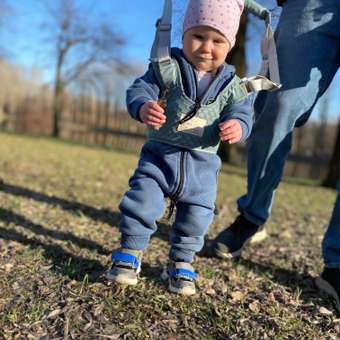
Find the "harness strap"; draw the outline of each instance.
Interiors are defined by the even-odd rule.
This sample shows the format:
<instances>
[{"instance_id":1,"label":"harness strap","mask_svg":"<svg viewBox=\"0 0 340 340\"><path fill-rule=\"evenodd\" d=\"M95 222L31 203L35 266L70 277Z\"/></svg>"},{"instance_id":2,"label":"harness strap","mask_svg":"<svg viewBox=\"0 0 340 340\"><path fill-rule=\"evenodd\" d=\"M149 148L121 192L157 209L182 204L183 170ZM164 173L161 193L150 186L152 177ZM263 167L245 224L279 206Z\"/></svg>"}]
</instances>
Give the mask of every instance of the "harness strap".
<instances>
[{"instance_id":1,"label":"harness strap","mask_svg":"<svg viewBox=\"0 0 340 340\"><path fill-rule=\"evenodd\" d=\"M269 10L255 2L254 0L245 0L245 7L247 12L251 13L264 20L266 25L266 29L261 44L262 64L258 75L251 77L242 79L245 85L250 91L271 90L275 90L281 88L280 80L278 62L276 47L273 31L271 25L271 14ZM269 76L269 79L266 77Z\"/></svg>"},{"instance_id":2,"label":"harness strap","mask_svg":"<svg viewBox=\"0 0 340 340\"><path fill-rule=\"evenodd\" d=\"M154 41L152 47L150 57L150 61L157 61L163 63L170 63L170 55L171 37L172 5L172 0L164 0L163 14L161 18L157 20L156 25L156 33Z\"/></svg>"}]
</instances>

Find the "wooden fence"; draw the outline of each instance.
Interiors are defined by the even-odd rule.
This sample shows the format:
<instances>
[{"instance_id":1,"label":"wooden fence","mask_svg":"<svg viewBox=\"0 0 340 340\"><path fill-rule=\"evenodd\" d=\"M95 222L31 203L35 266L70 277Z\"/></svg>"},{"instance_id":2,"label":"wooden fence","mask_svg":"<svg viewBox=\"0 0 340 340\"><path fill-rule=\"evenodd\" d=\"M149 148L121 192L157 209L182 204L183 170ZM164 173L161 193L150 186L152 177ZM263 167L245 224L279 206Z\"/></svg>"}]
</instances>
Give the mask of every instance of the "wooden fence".
<instances>
[{"instance_id":1,"label":"wooden fence","mask_svg":"<svg viewBox=\"0 0 340 340\"><path fill-rule=\"evenodd\" d=\"M61 138L91 145L98 145L126 151L138 153L146 139L147 129L144 125L132 119L126 111L108 102L95 102L88 98L76 97L67 100L60 124ZM52 112L51 105L47 105L46 101L28 100L9 113L3 125L3 129L13 131L47 135L51 134L52 128ZM321 179L325 177L331 154L332 147L328 147L321 152L313 153L312 147L304 146L304 154L298 150L295 143L286 164L285 175ZM244 167L246 163L246 153L244 145L236 145L234 151L231 163ZM312 134L307 127L303 127L298 134L306 138ZM331 130L328 128L328 138L332 140ZM300 139L298 144L302 144Z\"/></svg>"}]
</instances>

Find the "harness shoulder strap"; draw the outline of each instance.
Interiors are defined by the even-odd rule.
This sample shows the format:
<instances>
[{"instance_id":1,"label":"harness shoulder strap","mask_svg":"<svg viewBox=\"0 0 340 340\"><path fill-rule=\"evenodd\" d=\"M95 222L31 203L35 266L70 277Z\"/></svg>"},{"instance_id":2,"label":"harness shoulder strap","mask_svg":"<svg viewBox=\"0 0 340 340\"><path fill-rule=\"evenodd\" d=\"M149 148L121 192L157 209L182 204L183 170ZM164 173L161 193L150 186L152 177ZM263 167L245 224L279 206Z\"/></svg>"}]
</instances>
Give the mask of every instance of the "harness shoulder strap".
<instances>
[{"instance_id":1,"label":"harness shoulder strap","mask_svg":"<svg viewBox=\"0 0 340 340\"><path fill-rule=\"evenodd\" d=\"M258 75L242 79L249 91L274 90L281 88L277 54L273 31L271 25L271 14L269 10L255 2L254 0L245 0L245 7L247 12L251 13L265 21L266 29L261 44L262 64Z\"/></svg>"},{"instance_id":2,"label":"harness shoulder strap","mask_svg":"<svg viewBox=\"0 0 340 340\"><path fill-rule=\"evenodd\" d=\"M242 100L251 94L252 92L248 90L243 81L239 77L235 75L231 81L229 83L218 96L218 100L220 100L221 107L222 107L236 103Z\"/></svg>"},{"instance_id":3,"label":"harness shoulder strap","mask_svg":"<svg viewBox=\"0 0 340 340\"><path fill-rule=\"evenodd\" d=\"M171 33L172 9L172 0L165 0L163 9L163 13L161 18L157 20L156 25L156 33L154 41L152 47L150 57L150 61L152 62L156 61L162 63L170 63Z\"/></svg>"},{"instance_id":4,"label":"harness shoulder strap","mask_svg":"<svg viewBox=\"0 0 340 340\"><path fill-rule=\"evenodd\" d=\"M163 91L167 89L168 90L177 86L180 84L180 72L179 67L177 61L173 58L171 58L169 63L164 63L156 61L152 61L152 66L155 74L160 84Z\"/></svg>"}]
</instances>

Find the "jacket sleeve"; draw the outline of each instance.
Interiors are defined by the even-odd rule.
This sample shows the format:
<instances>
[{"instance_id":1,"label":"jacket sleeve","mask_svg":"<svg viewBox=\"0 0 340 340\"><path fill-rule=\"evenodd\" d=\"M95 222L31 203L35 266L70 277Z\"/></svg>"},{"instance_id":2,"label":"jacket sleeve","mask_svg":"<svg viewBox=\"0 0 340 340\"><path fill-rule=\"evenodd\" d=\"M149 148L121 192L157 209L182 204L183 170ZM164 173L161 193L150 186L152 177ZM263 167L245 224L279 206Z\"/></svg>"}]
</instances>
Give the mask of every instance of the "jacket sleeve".
<instances>
[{"instance_id":1,"label":"jacket sleeve","mask_svg":"<svg viewBox=\"0 0 340 340\"><path fill-rule=\"evenodd\" d=\"M253 108L253 104L255 97L254 93L244 99L236 103L226 106L221 114L220 122L225 122L229 120L234 119L238 120L241 126L242 130L242 136L240 142L245 141L250 135L252 128L254 120Z\"/></svg>"},{"instance_id":2,"label":"jacket sleeve","mask_svg":"<svg viewBox=\"0 0 340 340\"><path fill-rule=\"evenodd\" d=\"M151 65L150 64L148 71L141 77L136 79L132 85L127 89L126 94L126 101L127 109L132 118L141 121L139 115L139 111L141 106L145 103L149 101L154 101L158 100L160 92L160 87L157 80Z\"/></svg>"}]
</instances>

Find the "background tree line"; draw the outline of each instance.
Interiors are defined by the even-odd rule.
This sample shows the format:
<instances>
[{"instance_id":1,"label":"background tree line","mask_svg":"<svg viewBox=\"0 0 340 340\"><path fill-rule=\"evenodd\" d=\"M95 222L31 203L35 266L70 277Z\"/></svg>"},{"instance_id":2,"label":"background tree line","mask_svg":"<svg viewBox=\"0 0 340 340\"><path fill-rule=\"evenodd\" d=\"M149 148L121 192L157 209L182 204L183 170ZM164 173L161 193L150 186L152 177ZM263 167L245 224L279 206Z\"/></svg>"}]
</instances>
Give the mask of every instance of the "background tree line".
<instances>
[{"instance_id":1,"label":"background tree line","mask_svg":"<svg viewBox=\"0 0 340 340\"><path fill-rule=\"evenodd\" d=\"M104 18L100 21L91 21L91 13L74 0L59 0L52 2L42 2L46 15L43 25L44 35L44 43L49 49L55 76L52 84L44 85L39 69L26 70L10 62L10 58L4 49L0 50L0 76L4 85L0 90L0 123L3 129L13 131L44 134L86 142L117 146L128 149L138 150L145 137L146 131L145 127L128 119L125 110L117 104L116 96L117 82L124 86L124 82L132 75L136 73L136 66L127 64L124 59L123 52L127 42L124 36L118 33ZM293 149L293 153L301 156L296 159L296 165L311 158L316 162L330 162L327 171L309 171L309 177L323 177L325 185L334 187L340 176L340 124L328 122L327 109L325 106L319 122L310 124L296 131ZM248 19L244 15L236 45L229 57L228 61L236 66L239 76L246 75L245 48ZM239 147L233 147L223 144L218 152L224 161L235 162L242 152ZM0 1L0 30L6 29L6 20L15 16L8 4L4 0ZM292 173L299 173L296 169Z\"/></svg>"}]
</instances>

